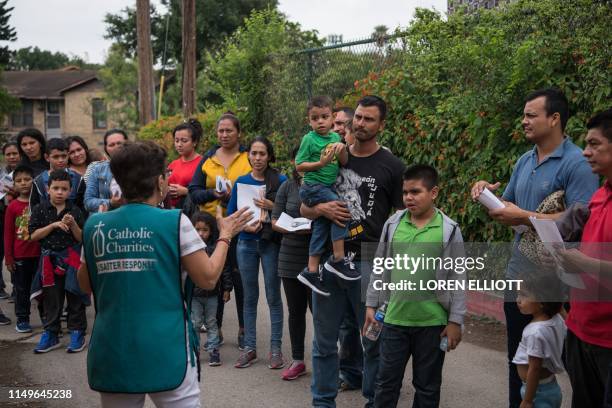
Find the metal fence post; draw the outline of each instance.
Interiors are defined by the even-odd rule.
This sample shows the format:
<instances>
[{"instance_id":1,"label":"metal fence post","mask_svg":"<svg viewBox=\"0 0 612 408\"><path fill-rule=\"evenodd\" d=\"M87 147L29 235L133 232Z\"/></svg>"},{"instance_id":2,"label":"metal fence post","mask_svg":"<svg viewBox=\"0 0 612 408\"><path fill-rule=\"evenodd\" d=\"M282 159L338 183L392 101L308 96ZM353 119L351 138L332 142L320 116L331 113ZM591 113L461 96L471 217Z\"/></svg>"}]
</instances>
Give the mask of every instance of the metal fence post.
<instances>
[{"instance_id":1,"label":"metal fence post","mask_svg":"<svg viewBox=\"0 0 612 408\"><path fill-rule=\"evenodd\" d=\"M307 79L306 77L307 85L307 92L308 100L309 102L312 98L312 93L314 70L313 52L310 52L306 55L308 55L307 66Z\"/></svg>"}]
</instances>

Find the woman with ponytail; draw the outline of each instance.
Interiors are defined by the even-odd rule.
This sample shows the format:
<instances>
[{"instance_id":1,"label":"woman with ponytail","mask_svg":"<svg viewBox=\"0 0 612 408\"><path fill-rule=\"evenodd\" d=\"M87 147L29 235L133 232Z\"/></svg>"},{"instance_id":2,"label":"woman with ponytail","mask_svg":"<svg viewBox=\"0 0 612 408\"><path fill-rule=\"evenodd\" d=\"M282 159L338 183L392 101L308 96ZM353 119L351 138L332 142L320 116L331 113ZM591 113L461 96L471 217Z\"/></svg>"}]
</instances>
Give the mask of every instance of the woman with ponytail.
<instances>
[{"instance_id":1,"label":"woman with ponytail","mask_svg":"<svg viewBox=\"0 0 612 408\"><path fill-rule=\"evenodd\" d=\"M174 146L180 157L169 164L168 169L170 174L168 181L169 185L168 198L168 202L169 208L182 208L186 197L188 193L188 187L201 159L201 155L196 150L203 133L202 126L198 120L192 118L175 127L173 131Z\"/></svg>"}]
</instances>

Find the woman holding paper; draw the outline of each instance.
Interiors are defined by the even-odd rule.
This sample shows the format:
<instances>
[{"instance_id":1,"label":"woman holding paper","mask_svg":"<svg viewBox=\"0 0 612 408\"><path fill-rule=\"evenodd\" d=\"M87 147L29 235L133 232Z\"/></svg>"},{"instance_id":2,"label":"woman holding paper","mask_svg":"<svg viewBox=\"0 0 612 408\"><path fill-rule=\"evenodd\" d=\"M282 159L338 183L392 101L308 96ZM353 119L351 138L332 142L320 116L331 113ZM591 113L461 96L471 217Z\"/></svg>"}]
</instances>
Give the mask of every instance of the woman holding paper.
<instances>
[{"instance_id":1,"label":"woman holding paper","mask_svg":"<svg viewBox=\"0 0 612 408\"><path fill-rule=\"evenodd\" d=\"M226 207L231 195L231 188L238 177L249 173L251 169L246 148L239 143L241 128L240 121L233 113L228 111L222 115L217 122L216 131L219 144L215 146L206 152L196 167L188 187L189 196L192 203L199 207L200 211L207 212L214 216L218 205ZM234 289L239 324L238 345L241 351L244 347L243 291L239 270L237 270L236 245L234 239L230 248L227 260L228 266L231 270L232 281ZM219 330L219 338L223 341L222 325L224 309L224 302L229 301L229 296L223 297L223 291L221 293L217 311L217 319ZM223 180L228 188L224 191L216 186L218 178Z\"/></svg>"},{"instance_id":2,"label":"woman holding paper","mask_svg":"<svg viewBox=\"0 0 612 408\"><path fill-rule=\"evenodd\" d=\"M174 147L180 157L169 164L168 169L171 173L168 179L169 187L167 202L169 208L182 208L186 197L188 193L188 187L200 161L201 155L196 152L197 147L203 132L200 122L195 119L191 118L176 126L173 130Z\"/></svg>"},{"instance_id":3,"label":"woman holding paper","mask_svg":"<svg viewBox=\"0 0 612 408\"><path fill-rule=\"evenodd\" d=\"M253 204L260 210L259 218L254 220L240 233L237 248L237 258L244 289L245 348L234 366L240 368L248 367L257 360L256 347L256 330L257 306L259 295L258 275L261 260L264 277L266 296L270 314L271 330L271 347L268 367L272 369L281 369L284 365L281 348L283 321L283 309L280 288L280 280L277 271L280 236L272 231L269 214L273 207L277 192L287 178L268 165L276 160L272 145L265 137L257 137L248 146L248 155L252 170L249 174L239 177L234 186L228 206L228 214L235 212L240 201L244 201L246 197L252 199ZM264 193L260 195L253 191L258 189Z\"/></svg>"},{"instance_id":4,"label":"woman holding paper","mask_svg":"<svg viewBox=\"0 0 612 408\"><path fill-rule=\"evenodd\" d=\"M272 213L272 219L273 229L283 234L279 253L278 274L281 278L286 297L289 315L288 322L291 343L292 361L291 365L282 372L282 380L293 380L306 373L306 368L304 362L304 350L307 308L311 308L311 291L309 287L299 282L297 277L307 264L308 260L308 248L311 235L311 230L289 232L277 225L277 221L283 212L293 218L301 217L300 211L301 203L299 196L299 190L302 178L294 167L292 179L281 185L277 194ZM292 164L299 148L295 148L292 153Z\"/></svg>"}]
</instances>

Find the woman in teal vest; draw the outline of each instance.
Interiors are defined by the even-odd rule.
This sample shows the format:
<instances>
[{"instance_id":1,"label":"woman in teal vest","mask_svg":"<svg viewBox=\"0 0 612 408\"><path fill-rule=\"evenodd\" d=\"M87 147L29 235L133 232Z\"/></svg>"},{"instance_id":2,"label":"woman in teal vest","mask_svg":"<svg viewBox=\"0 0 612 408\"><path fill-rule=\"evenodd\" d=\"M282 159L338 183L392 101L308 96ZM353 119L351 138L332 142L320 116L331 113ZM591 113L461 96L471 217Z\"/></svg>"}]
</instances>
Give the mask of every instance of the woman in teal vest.
<instances>
[{"instance_id":1,"label":"woman in teal vest","mask_svg":"<svg viewBox=\"0 0 612 408\"><path fill-rule=\"evenodd\" d=\"M164 210L157 207L168 191L166 153L163 149L151 142L126 142L125 147L112 156L110 166L128 204L114 211L94 214L88 220L84 228L83 245L84 254L78 276L81 288L87 293L93 293L96 315L90 341L87 362L88 381L91 389L101 392L102 407L142 406L147 393L158 407L200 407L197 355L198 343L189 315L192 280L198 287L212 289L220 276L231 238L241 230L253 215L242 210L226 218L217 217L219 232L216 249L210 257L204 251L204 245L189 220L177 210Z\"/></svg>"}]
</instances>

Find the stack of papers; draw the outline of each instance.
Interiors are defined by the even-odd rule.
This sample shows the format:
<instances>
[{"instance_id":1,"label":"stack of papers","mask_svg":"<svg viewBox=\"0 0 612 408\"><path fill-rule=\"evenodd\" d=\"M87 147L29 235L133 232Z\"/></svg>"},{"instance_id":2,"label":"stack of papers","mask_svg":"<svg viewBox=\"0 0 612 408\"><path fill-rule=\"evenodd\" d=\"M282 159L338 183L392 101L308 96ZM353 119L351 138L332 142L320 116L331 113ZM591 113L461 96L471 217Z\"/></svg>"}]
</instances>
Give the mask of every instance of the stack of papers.
<instances>
[{"instance_id":1,"label":"stack of papers","mask_svg":"<svg viewBox=\"0 0 612 408\"><path fill-rule=\"evenodd\" d=\"M253 224L262 219L263 210L255 205L253 199L262 199L265 195L265 185L259 186L240 183L236 183L237 193L237 209L241 209L247 207L249 211L253 213L253 218L248 224Z\"/></svg>"},{"instance_id":2,"label":"stack of papers","mask_svg":"<svg viewBox=\"0 0 612 408\"><path fill-rule=\"evenodd\" d=\"M584 289L585 287L583 282L579 275L566 272L562 266L562 262L558 251L565 249L564 242L556 224L554 220L546 219L538 219L535 217L529 217L532 224L544 246L555 260L557 267L557 273L560 279L566 284L575 288Z\"/></svg>"},{"instance_id":3,"label":"stack of papers","mask_svg":"<svg viewBox=\"0 0 612 408\"><path fill-rule=\"evenodd\" d=\"M13 188L14 183L13 182L13 174L12 172L10 173L6 173L0 177L0 200L4 198L5 197L7 193L7 189L9 189Z\"/></svg>"},{"instance_id":4,"label":"stack of papers","mask_svg":"<svg viewBox=\"0 0 612 408\"><path fill-rule=\"evenodd\" d=\"M282 228L290 232L305 230L311 230L311 220L304 218L293 218L284 212L282 212L279 218L276 223L277 226Z\"/></svg>"},{"instance_id":5,"label":"stack of papers","mask_svg":"<svg viewBox=\"0 0 612 408\"><path fill-rule=\"evenodd\" d=\"M223 177L224 176L217 175L216 178L216 185L215 190L219 193L224 193L230 190L231 188L231 182L230 180Z\"/></svg>"}]
</instances>

